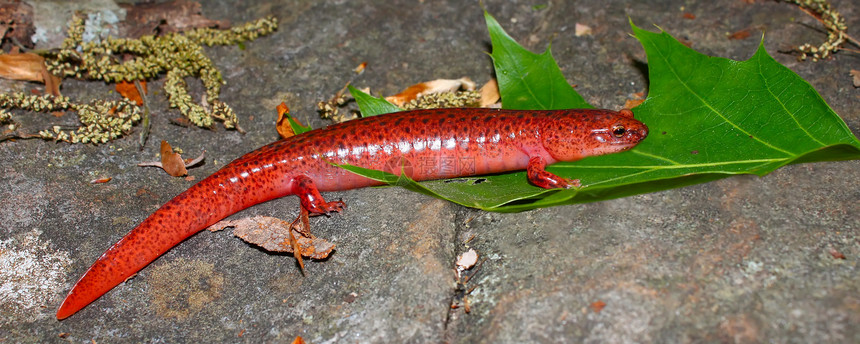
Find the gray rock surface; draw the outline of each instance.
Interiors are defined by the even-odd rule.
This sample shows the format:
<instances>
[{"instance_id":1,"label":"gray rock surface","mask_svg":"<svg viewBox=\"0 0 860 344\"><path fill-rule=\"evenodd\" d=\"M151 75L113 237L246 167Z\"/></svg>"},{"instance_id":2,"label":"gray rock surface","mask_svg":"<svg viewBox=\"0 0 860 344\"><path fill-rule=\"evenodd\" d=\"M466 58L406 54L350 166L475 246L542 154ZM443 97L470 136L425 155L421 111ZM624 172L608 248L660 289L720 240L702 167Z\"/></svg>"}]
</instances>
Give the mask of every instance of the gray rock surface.
<instances>
[{"instance_id":1,"label":"gray rock surface","mask_svg":"<svg viewBox=\"0 0 860 344\"><path fill-rule=\"evenodd\" d=\"M482 84L492 76L488 37L479 4L459 1L246 1L233 4L203 0L203 15L237 23L273 14L281 20L278 32L244 46L206 48L227 81L221 97L235 108L247 133L175 127L167 121L179 113L168 109L162 91L153 95L153 131L147 148L139 152L135 135L100 146L60 144L33 140L0 143L0 263L6 280L0 280L0 342L291 342L298 334L310 343L533 342L714 342L839 343L860 342L860 238L860 161L791 165L764 177L740 176L695 186L603 202L501 214L473 210L392 187L328 193L327 198L343 198L350 207L342 214L311 219L315 235L337 243L337 251L326 261L307 261L304 277L291 256L260 251L224 232L202 232L179 245L132 278L66 321L57 321L53 314L70 286L105 249L162 204L194 183L135 165L155 158L158 142L165 139L189 152L207 151L206 165L189 171L198 181L233 159L275 139L273 107L286 98L294 115L317 128L326 124L315 115L315 102L328 98L349 80L390 95L413 83L439 78L470 77ZM793 56L777 53L797 44L823 40L816 21L786 3L725 0L711 2L665 1L635 2L611 1L484 1L484 5L517 40L534 51L542 51L549 41L566 77L592 105L617 109L636 92L647 92L644 51L630 33L628 17L644 29L656 24L704 53L741 60L751 56L759 42L757 30L746 40L728 40L725 34L747 28L765 28L767 49L775 58L810 82L856 134L860 132L859 91L851 85L850 69L859 69L856 56L846 52L831 61L799 64ZM255 206L232 217L267 215L290 219L299 207L292 197ZM75 99L110 96L110 86L95 82L65 81L62 92ZM471 278L459 286L453 263L470 246L484 260ZM858 35L860 6L855 1L832 1L846 18L852 35ZM1 81L2 90L26 90L39 85ZM593 36L573 37L576 22L593 27ZM366 73L355 78L352 68L367 60ZM90 179L113 177L108 184L90 185ZM460 307L465 290L470 312ZM841 252L847 258L835 260L830 250ZM36 114L29 121L55 120Z\"/></svg>"}]
</instances>

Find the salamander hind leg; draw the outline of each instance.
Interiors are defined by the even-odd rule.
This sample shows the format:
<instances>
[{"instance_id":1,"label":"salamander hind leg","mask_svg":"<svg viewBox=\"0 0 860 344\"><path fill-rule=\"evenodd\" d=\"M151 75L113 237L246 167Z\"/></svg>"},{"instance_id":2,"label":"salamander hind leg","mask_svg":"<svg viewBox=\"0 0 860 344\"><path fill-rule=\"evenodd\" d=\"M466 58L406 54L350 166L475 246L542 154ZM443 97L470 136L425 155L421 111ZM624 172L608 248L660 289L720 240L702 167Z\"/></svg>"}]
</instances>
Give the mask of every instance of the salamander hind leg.
<instances>
[{"instance_id":1,"label":"salamander hind leg","mask_svg":"<svg viewBox=\"0 0 860 344\"><path fill-rule=\"evenodd\" d=\"M531 157L527 167L527 173L529 181L533 184L540 187L548 189L580 187L580 181L577 179L569 179L558 176L545 170L546 163L542 157Z\"/></svg>"},{"instance_id":2,"label":"salamander hind leg","mask_svg":"<svg viewBox=\"0 0 860 344\"><path fill-rule=\"evenodd\" d=\"M300 198L301 207L311 215L327 215L332 212L339 212L347 206L341 201L326 202L319 192L315 184L311 178L305 175L294 176L292 187L292 193L296 195Z\"/></svg>"}]
</instances>

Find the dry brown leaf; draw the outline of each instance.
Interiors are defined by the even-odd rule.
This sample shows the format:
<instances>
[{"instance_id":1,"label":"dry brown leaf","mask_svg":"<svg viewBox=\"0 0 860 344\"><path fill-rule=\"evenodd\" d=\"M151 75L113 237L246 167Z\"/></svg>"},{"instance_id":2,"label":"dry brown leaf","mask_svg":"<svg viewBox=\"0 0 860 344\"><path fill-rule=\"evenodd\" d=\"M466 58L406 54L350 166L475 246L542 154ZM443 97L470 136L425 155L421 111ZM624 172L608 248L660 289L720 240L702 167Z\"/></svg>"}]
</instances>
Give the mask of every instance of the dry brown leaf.
<instances>
[{"instance_id":1,"label":"dry brown leaf","mask_svg":"<svg viewBox=\"0 0 860 344\"><path fill-rule=\"evenodd\" d=\"M162 140L160 150L162 167L169 175L178 177L187 175L187 170L180 154L174 152L172 148L167 141Z\"/></svg>"},{"instance_id":2,"label":"dry brown leaf","mask_svg":"<svg viewBox=\"0 0 860 344\"><path fill-rule=\"evenodd\" d=\"M163 169L172 176L179 177L187 175L187 168L198 164L205 159L205 150L197 157L193 159L182 159L180 153L175 153L170 145L165 141L161 141L160 153L161 155L161 161L142 162L137 165L141 167L158 167Z\"/></svg>"},{"instance_id":3,"label":"dry brown leaf","mask_svg":"<svg viewBox=\"0 0 860 344\"><path fill-rule=\"evenodd\" d=\"M578 37L587 36L591 36L592 34L592 28L589 26L583 24L577 23L575 23L575 36Z\"/></svg>"},{"instance_id":4,"label":"dry brown leaf","mask_svg":"<svg viewBox=\"0 0 860 344\"><path fill-rule=\"evenodd\" d=\"M293 130L288 119L289 117L289 109L286 104L283 102L276 107L278 115L276 124L276 128L281 138L287 138L295 135ZM298 120L294 119L298 124Z\"/></svg>"},{"instance_id":5,"label":"dry brown leaf","mask_svg":"<svg viewBox=\"0 0 860 344\"><path fill-rule=\"evenodd\" d=\"M599 313L606 305L606 303L602 301L598 300L598 301L593 302L590 306L592 310L596 313Z\"/></svg>"},{"instance_id":6,"label":"dry brown leaf","mask_svg":"<svg viewBox=\"0 0 860 344\"><path fill-rule=\"evenodd\" d=\"M367 64L367 62L363 62L357 66L354 70L355 73L360 75L361 74L365 71Z\"/></svg>"},{"instance_id":7,"label":"dry brown leaf","mask_svg":"<svg viewBox=\"0 0 860 344\"><path fill-rule=\"evenodd\" d=\"M41 82L46 84L46 92L55 96L59 96L59 87L61 79L48 72L43 57L32 53L16 53L0 54L0 77L15 80L20 80Z\"/></svg>"},{"instance_id":8,"label":"dry brown leaf","mask_svg":"<svg viewBox=\"0 0 860 344\"><path fill-rule=\"evenodd\" d=\"M40 82L44 82L42 71L44 64L44 58L38 55L31 53L10 53L0 55L0 76L7 79L33 81Z\"/></svg>"},{"instance_id":9,"label":"dry brown leaf","mask_svg":"<svg viewBox=\"0 0 860 344\"><path fill-rule=\"evenodd\" d=\"M35 27L33 23L33 10L31 5L21 1L2 1L0 4L0 32L3 39L11 39L29 48L35 47L31 37L35 34Z\"/></svg>"},{"instance_id":10,"label":"dry brown leaf","mask_svg":"<svg viewBox=\"0 0 860 344\"><path fill-rule=\"evenodd\" d=\"M481 95L480 102L480 107L489 107L499 101L500 97L498 86L496 79L490 79L487 83L482 86L479 91Z\"/></svg>"},{"instance_id":11,"label":"dry brown leaf","mask_svg":"<svg viewBox=\"0 0 860 344\"><path fill-rule=\"evenodd\" d=\"M161 33L179 32L197 28L229 28L229 21L210 20L201 14L201 6L198 2L186 0L176 0L159 3L147 2L134 5L126 4L119 5L126 11L126 20L122 22L122 29L128 37L139 37L145 35Z\"/></svg>"},{"instance_id":12,"label":"dry brown leaf","mask_svg":"<svg viewBox=\"0 0 860 344\"><path fill-rule=\"evenodd\" d=\"M439 79L421 83L410 86L401 92L395 95L384 98L397 106L402 106L411 101L427 94L449 92L455 91L460 89L467 90L475 90L475 83L466 77L458 79Z\"/></svg>"},{"instance_id":13,"label":"dry brown leaf","mask_svg":"<svg viewBox=\"0 0 860 344\"><path fill-rule=\"evenodd\" d=\"M325 240L305 235L292 228L293 223L272 217L259 216L234 220L223 220L210 227L209 231L216 231L228 227L234 227L233 235L238 237L247 242L253 244L271 252L295 253L295 248L289 244L291 235L296 241L302 256L317 259L323 259L329 256L335 245Z\"/></svg>"},{"instance_id":14,"label":"dry brown leaf","mask_svg":"<svg viewBox=\"0 0 860 344\"><path fill-rule=\"evenodd\" d=\"M645 101L643 100L645 99L628 99L625 103L624 108L627 109L632 109L638 106Z\"/></svg>"},{"instance_id":15,"label":"dry brown leaf","mask_svg":"<svg viewBox=\"0 0 860 344\"><path fill-rule=\"evenodd\" d=\"M728 39L733 40L740 40L745 39L751 36L751 33L749 29L742 29L744 30L740 30L733 33L728 36Z\"/></svg>"},{"instance_id":16,"label":"dry brown leaf","mask_svg":"<svg viewBox=\"0 0 860 344\"><path fill-rule=\"evenodd\" d=\"M110 182L109 181L113 178L109 177L104 177L106 178L101 178L95 179L90 181L91 184L98 184Z\"/></svg>"},{"instance_id":17,"label":"dry brown leaf","mask_svg":"<svg viewBox=\"0 0 860 344\"><path fill-rule=\"evenodd\" d=\"M845 260L846 258L846 256L844 254L833 248L831 248L830 247L829 252L834 259L838 259Z\"/></svg>"},{"instance_id":18,"label":"dry brown leaf","mask_svg":"<svg viewBox=\"0 0 860 344\"><path fill-rule=\"evenodd\" d=\"M856 70L852 69L850 72L850 74L853 78L853 85L855 88L860 87L860 70Z\"/></svg>"},{"instance_id":19,"label":"dry brown leaf","mask_svg":"<svg viewBox=\"0 0 860 344\"><path fill-rule=\"evenodd\" d=\"M143 106L143 100L134 83L135 82L121 81L116 84L115 88L118 93L127 99L134 102L139 106ZM139 80L144 93L148 93L147 89L147 85L145 80Z\"/></svg>"}]
</instances>

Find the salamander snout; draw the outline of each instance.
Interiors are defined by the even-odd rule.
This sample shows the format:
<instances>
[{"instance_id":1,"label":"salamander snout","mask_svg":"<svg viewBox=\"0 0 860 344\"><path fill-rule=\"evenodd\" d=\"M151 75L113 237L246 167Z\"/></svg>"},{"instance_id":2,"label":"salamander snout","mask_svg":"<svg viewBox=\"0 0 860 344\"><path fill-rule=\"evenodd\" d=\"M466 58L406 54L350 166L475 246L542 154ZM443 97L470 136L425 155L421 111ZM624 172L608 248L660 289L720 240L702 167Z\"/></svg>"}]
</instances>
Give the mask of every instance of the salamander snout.
<instances>
[{"instance_id":1,"label":"salamander snout","mask_svg":"<svg viewBox=\"0 0 860 344\"><path fill-rule=\"evenodd\" d=\"M597 126L591 130L591 138L593 141L595 153L600 154L604 154L623 151L631 148L646 138L648 134L648 127L643 123L631 117L621 116L614 116L607 119L602 126Z\"/></svg>"},{"instance_id":2,"label":"salamander snout","mask_svg":"<svg viewBox=\"0 0 860 344\"><path fill-rule=\"evenodd\" d=\"M648 128L645 124L634 118L631 110L616 111L606 110L579 110L570 112L563 116L559 116L542 129L542 139L545 149L556 159L560 161L574 161L589 156L601 155L625 151L630 149L646 138L648 134Z\"/></svg>"}]
</instances>

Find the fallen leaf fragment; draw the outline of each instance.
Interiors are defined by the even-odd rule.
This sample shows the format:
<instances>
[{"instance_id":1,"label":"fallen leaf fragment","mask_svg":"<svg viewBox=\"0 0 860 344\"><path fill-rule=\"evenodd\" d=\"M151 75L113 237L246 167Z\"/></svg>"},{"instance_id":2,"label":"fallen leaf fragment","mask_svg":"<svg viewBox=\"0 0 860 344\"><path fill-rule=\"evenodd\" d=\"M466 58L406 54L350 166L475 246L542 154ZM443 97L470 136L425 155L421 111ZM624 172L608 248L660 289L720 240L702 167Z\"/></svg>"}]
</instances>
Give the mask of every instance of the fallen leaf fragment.
<instances>
[{"instance_id":1,"label":"fallen leaf fragment","mask_svg":"<svg viewBox=\"0 0 860 344\"><path fill-rule=\"evenodd\" d=\"M592 310L596 313L599 313L606 305L606 303L602 301L598 300L598 301L593 302L590 306Z\"/></svg>"},{"instance_id":2,"label":"fallen leaf fragment","mask_svg":"<svg viewBox=\"0 0 860 344\"><path fill-rule=\"evenodd\" d=\"M478 256L477 252L473 249L471 247L468 251L458 256L456 264L459 269L465 270L469 269L474 266L477 262Z\"/></svg>"},{"instance_id":3,"label":"fallen leaf fragment","mask_svg":"<svg viewBox=\"0 0 860 344\"><path fill-rule=\"evenodd\" d=\"M0 55L0 77L8 79L44 82L41 71L44 63L44 58L38 55L31 53L9 53Z\"/></svg>"},{"instance_id":4,"label":"fallen leaf fragment","mask_svg":"<svg viewBox=\"0 0 860 344\"><path fill-rule=\"evenodd\" d=\"M842 253L836 250L836 249L831 248L830 247L829 252L834 259L840 259L845 260L846 258L846 256Z\"/></svg>"},{"instance_id":5,"label":"fallen leaf fragment","mask_svg":"<svg viewBox=\"0 0 860 344\"><path fill-rule=\"evenodd\" d=\"M301 336L297 336L292 343L293 344L304 344L306 343Z\"/></svg>"},{"instance_id":6,"label":"fallen leaf fragment","mask_svg":"<svg viewBox=\"0 0 860 344\"><path fill-rule=\"evenodd\" d=\"M397 106L402 106L407 103L420 97L429 94L437 93L452 92L460 89L467 90L475 90L475 83L466 77L458 79L439 79L416 84L408 87L401 92L395 95L384 98Z\"/></svg>"},{"instance_id":7,"label":"fallen leaf fragment","mask_svg":"<svg viewBox=\"0 0 860 344\"><path fill-rule=\"evenodd\" d=\"M95 179L90 181L90 184L98 184L110 182L109 181L113 178L109 177L104 177L106 178L101 178Z\"/></svg>"},{"instance_id":8,"label":"fallen leaf fragment","mask_svg":"<svg viewBox=\"0 0 860 344\"><path fill-rule=\"evenodd\" d=\"M365 71L367 64L367 62L363 62L357 66L354 70L355 73L360 75L361 74Z\"/></svg>"},{"instance_id":9,"label":"fallen leaf fragment","mask_svg":"<svg viewBox=\"0 0 860 344\"><path fill-rule=\"evenodd\" d=\"M141 95L138 91L137 88L133 82L121 81L116 84L115 88L118 93L127 99L134 102L139 106L143 106L143 100ZM146 80L139 80L144 93L148 93L146 84Z\"/></svg>"},{"instance_id":10,"label":"fallen leaf fragment","mask_svg":"<svg viewBox=\"0 0 860 344\"><path fill-rule=\"evenodd\" d=\"M645 99L627 99L625 103L624 108L628 109L632 109L638 106L645 101L643 100Z\"/></svg>"},{"instance_id":11,"label":"fallen leaf fragment","mask_svg":"<svg viewBox=\"0 0 860 344\"><path fill-rule=\"evenodd\" d=\"M683 14L683 17L686 19L692 20L696 18L696 16L694 14L687 12Z\"/></svg>"},{"instance_id":12,"label":"fallen leaf fragment","mask_svg":"<svg viewBox=\"0 0 860 344\"><path fill-rule=\"evenodd\" d=\"M278 115L276 123L276 128L281 138L287 138L295 135L293 130L288 119L289 117L289 109L286 104L283 102L276 107Z\"/></svg>"},{"instance_id":13,"label":"fallen leaf fragment","mask_svg":"<svg viewBox=\"0 0 860 344\"><path fill-rule=\"evenodd\" d=\"M575 23L575 36L578 37L587 36L591 36L592 34L592 28L589 26L583 24L577 23Z\"/></svg>"},{"instance_id":14,"label":"fallen leaf fragment","mask_svg":"<svg viewBox=\"0 0 860 344\"><path fill-rule=\"evenodd\" d=\"M233 235L238 237L247 242L253 244L271 252L277 252L294 253L294 248L289 244L290 238L290 232L292 231L298 246L301 250L302 256L314 259L323 259L329 256L335 245L325 240L306 235L291 228L293 223L272 217L256 216L253 217L235 220L227 220L221 221L209 227L209 231L215 231L230 227L234 228Z\"/></svg>"},{"instance_id":15,"label":"fallen leaf fragment","mask_svg":"<svg viewBox=\"0 0 860 344\"><path fill-rule=\"evenodd\" d=\"M61 79L47 71L44 58L38 55L31 53L15 53L0 54L0 77L13 80L20 80L40 82L46 84L46 92L55 96L60 96L59 87Z\"/></svg>"},{"instance_id":16,"label":"fallen leaf fragment","mask_svg":"<svg viewBox=\"0 0 860 344\"><path fill-rule=\"evenodd\" d=\"M491 79L485 84L481 87L479 91L481 96L480 101L480 107L489 107L494 104L498 102L500 98L499 88L496 79Z\"/></svg>"},{"instance_id":17,"label":"fallen leaf fragment","mask_svg":"<svg viewBox=\"0 0 860 344\"><path fill-rule=\"evenodd\" d=\"M143 167L158 167L163 169L171 176L179 177L187 175L187 168L196 165L204 160L205 156L205 150L197 157L193 159L182 159L180 154L173 151L172 147L164 139L161 143L160 153L161 155L161 161L147 162L138 163L138 166Z\"/></svg>"},{"instance_id":18,"label":"fallen leaf fragment","mask_svg":"<svg viewBox=\"0 0 860 344\"><path fill-rule=\"evenodd\" d=\"M162 140L160 150L162 167L169 175L178 177L187 175L187 169L185 168L185 164L179 153L175 153L167 141Z\"/></svg>"},{"instance_id":19,"label":"fallen leaf fragment","mask_svg":"<svg viewBox=\"0 0 860 344\"><path fill-rule=\"evenodd\" d=\"M740 40L745 39L751 36L750 30L748 29L744 29L735 32L729 35L728 34L728 39L733 40Z\"/></svg>"},{"instance_id":20,"label":"fallen leaf fragment","mask_svg":"<svg viewBox=\"0 0 860 344\"><path fill-rule=\"evenodd\" d=\"M856 88L860 87L860 70L856 70L852 69L850 72L850 74L853 78L853 86Z\"/></svg>"}]
</instances>

